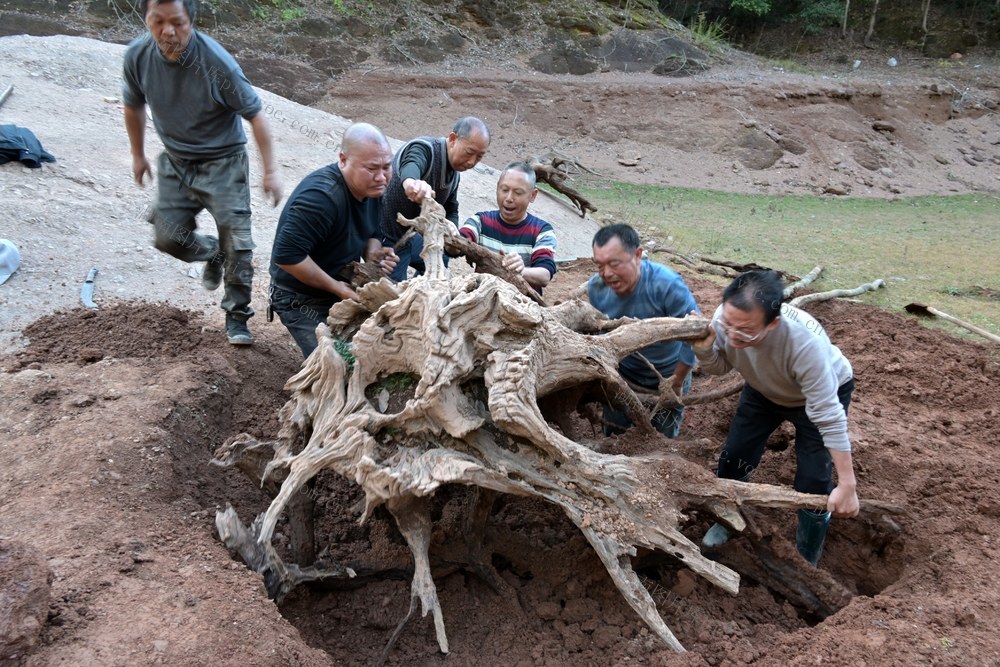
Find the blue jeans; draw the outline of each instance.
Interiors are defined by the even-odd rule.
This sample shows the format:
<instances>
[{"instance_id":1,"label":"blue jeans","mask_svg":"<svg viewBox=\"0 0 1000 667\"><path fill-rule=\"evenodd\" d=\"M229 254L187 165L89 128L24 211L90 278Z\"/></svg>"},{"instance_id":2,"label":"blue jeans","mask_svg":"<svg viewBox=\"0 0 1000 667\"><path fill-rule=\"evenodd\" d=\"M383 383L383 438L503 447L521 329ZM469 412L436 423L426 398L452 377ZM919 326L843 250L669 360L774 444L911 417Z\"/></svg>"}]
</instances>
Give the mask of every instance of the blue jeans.
<instances>
[{"instance_id":1,"label":"blue jeans","mask_svg":"<svg viewBox=\"0 0 1000 667\"><path fill-rule=\"evenodd\" d=\"M795 443L797 463L794 484L795 491L817 494L828 494L832 489L832 459L817 428L807 416L805 407L784 407L772 402L749 385L745 384L725 443L719 459L717 476L721 478L748 481L751 472L759 465L769 436L784 421L790 421L795 426ZM854 387L854 382L851 378L838 389L838 398L846 414Z\"/></svg>"},{"instance_id":2,"label":"blue jeans","mask_svg":"<svg viewBox=\"0 0 1000 667\"><path fill-rule=\"evenodd\" d=\"M341 299L331 294L328 298L305 295L280 287L272 283L270 289L270 304L273 311L278 314L282 323L290 332L303 354L304 358L308 358L318 345L315 331L318 324L326 321L331 307Z\"/></svg>"},{"instance_id":3,"label":"blue jeans","mask_svg":"<svg viewBox=\"0 0 1000 667\"><path fill-rule=\"evenodd\" d=\"M654 415L651 421L655 429L668 438L676 438L679 433L684 413L684 407L660 409ZM634 425L625 413L605 404L603 408L603 418L605 422L603 430L605 436L619 435ZM692 376L689 371L682 386L682 395L689 394L692 382Z\"/></svg>"},{"instance_id":4,"label":"blue jeans","mask_svg":"<svg viewBox=\"0 0 1000 667\"><path fill-rule=\"evenodd\" d=\"M391 274L390 278L398 283L407 279L407 269L412 266L416 271L418 275L422 275L426 269L424 261L421 256L424 246L424 241L422 235L418 233L413 237L407 245L396 252L400 260ZM449 258L447 254L443 254L444 265L448 266ZM382 244L387 246L393 243L383 238Z\"/></svg>"}]
</instances>

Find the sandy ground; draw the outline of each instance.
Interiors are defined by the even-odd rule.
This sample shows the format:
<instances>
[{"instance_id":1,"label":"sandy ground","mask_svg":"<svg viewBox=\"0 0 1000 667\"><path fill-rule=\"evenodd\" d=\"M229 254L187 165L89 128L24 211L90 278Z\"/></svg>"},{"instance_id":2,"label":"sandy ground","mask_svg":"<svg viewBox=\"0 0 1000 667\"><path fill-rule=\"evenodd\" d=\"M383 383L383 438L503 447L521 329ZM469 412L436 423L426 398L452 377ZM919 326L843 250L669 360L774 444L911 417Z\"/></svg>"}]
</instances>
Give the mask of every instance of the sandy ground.
<instances>
[{"instance_id":1,"label":"sandy ground","mask_svg":"<svg viewBox=\"0 0 1000 667\"><path fill-rule=\"evenodd\" d=\"M119 47L78 39L0 38L0 58L17 91L0 112L0 121L31 127L60 161L39 171L0 166L0 236L18 241L25 264L0 290L5 373L0 374L0 565L5 575L0 607L13 610L29 579L42 591L39 642L22 662L28 665L318 665L374 663L408 605L408 578L389 579L352 590L300 589L278 607L266 599L260 578L228 555L214 533L214 512L230 501L246 517L261 511L268 500L241 476L208 465L212 449L239 431L273 438L284 383L300 361L281 325L252 321L259 341L247 350L224 344L216 295L202 292L196 271L152 250L142 211L151 193L133 186L117 94ZM846 608L822 621L807 616L757 582L745 580L737 597L713 588L669 557L640 554L637 566L663 615L689 653L665 651L620 597L596 556L557 509L536 502L506 498L491 517L486 546L517 599L501 599L471 574L455 571L437 581L453 651L449 657L438 655L429 618L408 625L387 664L514 665L992 665L1000 662L995 552L1000 516L995 444L1000 441L1000 369L996 348L927 331L912 320L855 303L837 302L812 308L854 366L858 383L850 419L860 494L907 507L895 528L873 516L834 523L821 567L857 595ZM346 481L323 477L319 485L320 546L355 567L408 568L408 551L391 521L381 513L360 527L355 520L356 490ZM996 151L996 116L984 113L977 118L931 119L919 134L927 145L974 146L981 161L944 156L961 175L938 190L946 164L925 162L914 192L983 189ZM330 156L345 121L265 94L272 107L286 189ZM731 399L688 410L681 439L674 443L611 442L622 454L667 446L711 468L735 403ZM594 226L539 200L545 215L558 224L564 255L585 254ZM790 484L795 461L787 432L780 431L754 481ZM400 137L426 130L402 122L398 99L383 110L359 106L348 115L377 122ZM266 207L257 191L253 202L261 277L277 212ZM489 206L493 179L485 173L463 181L463 213ZM441 493L437 541L453 536L464 490ZM563 297L591 273L587 262L562 270L546 297ZM98 266L97 311L76 309L80 283L91 266ZM704 311L719 302L720 284L686 275ZM672 147L649 143L643 156L657 155L678 174L690 174ZM458 105L419 119L443 127L468 106ZM774 511L763 518L788 538L793 530L792 517ZM509 137L501 121L491 165L506 161ZM614 169L607 147L595 143L588 155L600 168ZM708 518L692 515L684 531L696 541L708 526ZM474 90L453 82L441 84L453 100ZM608 124L596 103L589 121L592 133ZM732 158L715 156L711 172L731 167ZM257 278L255 303L261 311L266 280ZM816 108L844 106L817 95ZM898 149L918 155L917 141ZM812 169L812 152L797 169ZM357 90L357 105L371 105Z\"/></svg>"}]
</instances>

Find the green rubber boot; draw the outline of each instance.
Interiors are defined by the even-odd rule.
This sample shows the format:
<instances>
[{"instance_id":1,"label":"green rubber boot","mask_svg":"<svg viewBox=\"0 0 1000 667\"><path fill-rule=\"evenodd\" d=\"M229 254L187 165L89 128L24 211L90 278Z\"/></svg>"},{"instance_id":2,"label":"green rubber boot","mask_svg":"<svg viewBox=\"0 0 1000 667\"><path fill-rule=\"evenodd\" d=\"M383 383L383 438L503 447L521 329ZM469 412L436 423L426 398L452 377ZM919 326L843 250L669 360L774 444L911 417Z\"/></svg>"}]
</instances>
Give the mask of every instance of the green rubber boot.
<instances>
[{"instance_id":1,"label":"green rubber boot","mask_svg":"<svg viewBox=\"0 0 1000 667\"><path fill-rule=\"evenodd\" d=\"M798 524L796 534L796 546L801 555L814 566L819 563L831 515L829 511L799 510L798 512Z\"/></svg>"}]
</instances>

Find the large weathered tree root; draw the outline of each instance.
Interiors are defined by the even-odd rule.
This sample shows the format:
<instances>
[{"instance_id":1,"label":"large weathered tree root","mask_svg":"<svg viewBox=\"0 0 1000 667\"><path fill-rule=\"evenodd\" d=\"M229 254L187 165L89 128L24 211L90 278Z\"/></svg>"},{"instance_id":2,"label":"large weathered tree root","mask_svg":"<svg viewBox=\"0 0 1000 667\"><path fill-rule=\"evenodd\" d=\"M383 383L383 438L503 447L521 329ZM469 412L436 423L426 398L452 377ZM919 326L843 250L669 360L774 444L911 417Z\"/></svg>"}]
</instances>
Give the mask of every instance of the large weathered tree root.
<instances>
[{"instance_id":1,"label":"large weathered tree root","mask_svg":"<svg viewBox=\"0 0 1000 667\"><path fill-rule=\"evenodd\" d=\"M738 592L739 574L707 557L678 529L690 507L709 512L739 531L746 526L738 508L744 504L791 508L824 508L827 497L797 493L787 488L717 479L706 469L669 452L637 458L598 453L554 430L539 407L547 398L597 384L647 433L654 433L643 404L616 371L620 359L656 341L703 338L708 328L706 320L661 318L603 326L601 313L579 300L546 309L495 276L478 274L450 278L441 261L442 237L435 234L433 224L451 225L429 204L420 216L432 225L424 232L427 275L398 286L381 281L359 288L359 301L340 302L332 308L327 324L317 327L318 348L285 386L293 395L281 411L282 428L262 478L286 475L269 509L257 518L249 531L237 529L235 514L220 513L217 520L228 545L258 561L263 551L268 570L282 580L276 590L286 590L303 575L282 564L269 544L279 517L303 486L321 470L330 469L360 485L365 494L362 522L383 503L395 518L415 557L411 601L433 615L439 648L449 650L443 616L429 568L430 523L426 500L445 484L473 485L489 491L543 498L560 507L589 540L629 604L667 645L680 652L684 648L657 613L653 600L632 569L629 557L640 547L670 554L695 572L728 591ZM398 412L384 413L367 398L366 389L394 372L419 376L413 397ZM350 341L354 362L351 372L334 347L334 336ZM305 448L293 454L293 444L305 438Z\"/></svg>"}]
</instances>

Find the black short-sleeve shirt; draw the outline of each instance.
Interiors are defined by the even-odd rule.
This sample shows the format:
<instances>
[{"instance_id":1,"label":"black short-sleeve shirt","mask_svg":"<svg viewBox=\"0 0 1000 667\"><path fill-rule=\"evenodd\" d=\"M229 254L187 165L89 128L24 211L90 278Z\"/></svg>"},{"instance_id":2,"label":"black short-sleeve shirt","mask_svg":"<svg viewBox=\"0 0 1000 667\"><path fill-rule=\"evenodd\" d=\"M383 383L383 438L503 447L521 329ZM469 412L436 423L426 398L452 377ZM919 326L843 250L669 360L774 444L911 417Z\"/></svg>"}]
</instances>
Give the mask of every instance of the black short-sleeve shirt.
<instances>
[{"instance_id":1,"label":"black short-sleeve shirt","mask_svg":"<svg viewBox=\"0 0 1000 667\"><path fill-rule=\"evenodd\" d=\"M369 198L359 201L350 192L337 164L330 164L315 171L302 180L287 201L278 222L273 245L269 272L273 282L287 289L311 296L330 297L330 293L303 283L276 265L295 265L309 257L328 274L336 278L350 263L361 259L369 239L379 238L381 199Z\"/></svg>"}]
</instances>

